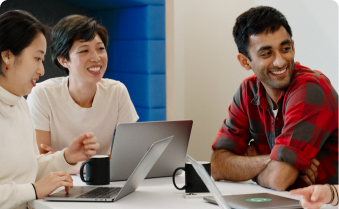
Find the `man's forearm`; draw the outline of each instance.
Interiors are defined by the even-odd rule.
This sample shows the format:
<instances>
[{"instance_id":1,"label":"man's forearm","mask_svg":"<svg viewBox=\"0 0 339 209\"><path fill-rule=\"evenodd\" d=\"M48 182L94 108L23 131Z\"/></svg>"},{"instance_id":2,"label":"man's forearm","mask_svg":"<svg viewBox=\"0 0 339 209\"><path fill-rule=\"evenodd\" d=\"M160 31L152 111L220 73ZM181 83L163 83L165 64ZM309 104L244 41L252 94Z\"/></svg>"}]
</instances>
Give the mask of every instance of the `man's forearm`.
<instances>
[{"instance_id":1,"label":"man's forearm","mask_svg":"<svg viewBox=\"0 0 339 209\"><path fill-rule=\"evenodd\" d=\"M280 191L284 191L290 186L294 183L298 176L299 172L297 169L290 165L284 162L281 162L272 160L264 170L258 175L257 179L257 183L262 186L268 188L274 189Z\"/></svg>"},{"instance_id":2,"label":"man's forearm","mask_svg":"<svg viewBox=\"0 0 339 209\"><path fill-rule=\"evenodd\" d=\"M222 149L217 149L219 150L214 150L212 155L211 162L211 173L214 180L222 180L241 181L245 181L253 178L257 176L260 172L264 170L271 160L269 155L256 156L240 156L233 153L229 151Z\"/></svg>"}]
</instances>

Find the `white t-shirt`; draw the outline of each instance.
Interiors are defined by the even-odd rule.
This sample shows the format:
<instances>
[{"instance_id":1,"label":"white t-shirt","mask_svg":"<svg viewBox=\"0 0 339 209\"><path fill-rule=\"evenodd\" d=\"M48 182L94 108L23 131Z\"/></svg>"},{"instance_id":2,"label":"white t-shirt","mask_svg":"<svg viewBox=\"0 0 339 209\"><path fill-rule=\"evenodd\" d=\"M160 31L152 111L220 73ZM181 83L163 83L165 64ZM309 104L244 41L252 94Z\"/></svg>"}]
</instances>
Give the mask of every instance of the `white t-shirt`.
<instances>
[{"instance_id":1,"label":"white t-shirt","mask_svg":"<svg viewBox=\"0 0 339 209\"><path fill-rule=\"evenodd\" d=\"M74 102L68 90L68 77L60 77L47 80L38 84L32 91L27 100L32 117L35 129L39 130L50 131L51 141L51 146L58 151L66 147L79 135L85 132L93 132L96 136L101 149L97 150L97 154L110 154L111 143L115 129L118 123L129 123L136 122L139 118L132 103L126 87L121 82L110 79L102 79L97 84L97 89L91 108L83 108Z\"/></svg>"},{"instance_id":2,"label":"white t-shirt","mask_svg":"<svg viewBox=\"0 0 339 209\"><path fill-rule=\"evenodd\" d=\"M0 86L0 172L0 208L9 208L26 209L26 202L35 199L35 192L31 183L34 183L44 177L48 172L62 170L69 172L73 167L66 162L64 158L64 151L55 153L55 154L46 156L40 155L37 145L35 132L26 100L22 97L15 96Z\"/></svg>"}]
</instances>

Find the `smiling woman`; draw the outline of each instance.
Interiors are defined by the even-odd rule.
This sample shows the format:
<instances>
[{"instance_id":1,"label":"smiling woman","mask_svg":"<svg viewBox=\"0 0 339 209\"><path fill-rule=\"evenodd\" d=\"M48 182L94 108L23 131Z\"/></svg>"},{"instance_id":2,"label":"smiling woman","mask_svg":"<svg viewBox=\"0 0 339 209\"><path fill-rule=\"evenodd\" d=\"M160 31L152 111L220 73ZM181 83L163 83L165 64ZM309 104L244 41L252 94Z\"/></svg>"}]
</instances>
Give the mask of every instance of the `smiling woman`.
<instances>
[{"instance_id":1,"label":"smiling woman","mask_svg":"<svg viewBox=\"0 0 339 209\"><path fill-rule=\"evenodd\" d=\"M1 58L0 91L0 163L1 167L0 178L0 208L26 208L26 202L47 196L56 189L61 186L65 186L67 191L70 186L73 186L71 176L64 171L69 172L76 163L87 159L96 154L96 151L100 145L96 143L97 139L93 133L84 133L76 137L66 149L49 156L40 155L36 142L36 137L28 106L23 96L30 93L35 84L44 73L43 61L47 46L45 36L47 32L46 27L29 13L22 11L8 11L0 16L0 46Z\"/></svg>"},{"instance_id":2,"label":"smiling woman","mask_svg":"<svg viewBox=\"0 0 339 209\"><path fill-rule=\"evenodd\" d=\"M118 81L102 78L107 68L108 59L106 49L108 42L108 36L106 28L100 25L94 20L85 16L77 15L71 15L62 19L54 26L51 36L51 49L52 59L57 66L70 76L50 79L38 84L37 86L28 97L28 102L32 116L37 135L37 142L40 147L40 153L54 152L56 150L61 150L69 145L69 139L88 129L92 131L98 136L101 147L98 151L98 154L105 155L109 154L115 128L118 123L131 123L136 122L139 118L133 105L125 85ZM78 173L80 165L70 173Z\"/></svg>"},{"instance_id":3,"label":"smiling woman","mask_svg":"<svg viewBox=\"0 0 339 209\"><path fill-rule=\"evenodd\" d=\"M14 20L14 22L9 18L4 17L0 30L4 32L0 34L0 39L5 41L0 43L1 58L2 58L0 81L2 87L11 93L17 96L23 96L29 94L34 86L36 81L39 80L39 76L44 75L44 68L42 64L46 50L47 45L45 36L47 30L43 24L37 24L37 27L28 28L25 34L19 32L20 28L14 23L20 20L18 19ZM7 31L11 34L6 34Z\"/></svg>"}]
</instances>

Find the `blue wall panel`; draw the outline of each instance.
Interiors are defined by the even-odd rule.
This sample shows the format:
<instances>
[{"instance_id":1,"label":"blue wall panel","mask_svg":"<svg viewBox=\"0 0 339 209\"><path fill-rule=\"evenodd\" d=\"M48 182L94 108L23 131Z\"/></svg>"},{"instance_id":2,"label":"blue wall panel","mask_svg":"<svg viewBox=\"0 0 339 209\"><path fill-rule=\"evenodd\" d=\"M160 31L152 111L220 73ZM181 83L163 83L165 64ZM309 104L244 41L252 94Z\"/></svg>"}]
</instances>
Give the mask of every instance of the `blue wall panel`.
<instances>
[{"instance_id":1,"label":"blue wall panel","mask_svg":"<svg viewBox=\"0 0 339 209\"><path fill-rule=\"evenodd\" d=\"M108 48L108 52L111 59L113 56L113 60L110 60L108 64L108 71L121 72L157 74L161 73L165 74L165 40L129 40L119 41L113 40L112 44L112 40Z\"/></svg>"},{"instance_id":2,"label":"blue wall panel","mask_svg":"<svg viewBox=\"0 0 339 209\"><path fill-rule=\"evenodd\" d=\"M107 28L109 36L109 44L107 49L108 55L108 67L104 77L118 80L125 84L129 92L132 101L140 117L139 121L151 121L166 120L166 85L165 62L165 6L148 5L146 6L90 11L88 16L92 16Z\"/></svg>"},{"instance_id":3,"label":"blue wall panel","mask_svg":"<svg viewBox=\"0 0 339 209\"><path fill-rule=\"evenodd\" d=\"M166 119L166 108L153 108L155 109L144 108L136 107L136 110L140 118L138 121L140 122L145 121L160 121L164 120L165 117Z\"/></svg>"},{"instance_id":4,"label":"blue wall panel","mask_svg":"<svg viewBox=\"0 0 339 209\"><path fill-rule=\"evenodd\" d=\"M96 1L90 0L62 0L64 1L72 4L79 7L86 9L90 11L97 10L103 10L115 8L128 7L135 7L147 5L165 5L165 0L94 0Z\"/></svg>"},{"instance_id":5,"label":"blue wall panel","mask_svg":"<svg viewBox=\"0 0 339 209\"><path fill-rule=\"evenodd\" d=\"M150 6L146 6L129 8L115 9L96 11L89 12L89 16L93 16L108 29L110 37L115 40L132 40L134 39L138 40L149 39L157 40L155 39L165 40L165 6Z\"/></svg>"},{"instance_id":6,"label":"blue wall panel","mask_svg":"<svg viewBox=\"0 0 339 209\"><path fill-rule=\"evenodd\" d=\"M147 75L149 74L120 73L112 72L108 72L104 74L106 78L113 78L120 81L125 84L129 92L131 99L133 103L136 107L151 108L166 108L166 90L165 86L166 76L163 74L155 74Z\"/></svg>"}]
</instances>

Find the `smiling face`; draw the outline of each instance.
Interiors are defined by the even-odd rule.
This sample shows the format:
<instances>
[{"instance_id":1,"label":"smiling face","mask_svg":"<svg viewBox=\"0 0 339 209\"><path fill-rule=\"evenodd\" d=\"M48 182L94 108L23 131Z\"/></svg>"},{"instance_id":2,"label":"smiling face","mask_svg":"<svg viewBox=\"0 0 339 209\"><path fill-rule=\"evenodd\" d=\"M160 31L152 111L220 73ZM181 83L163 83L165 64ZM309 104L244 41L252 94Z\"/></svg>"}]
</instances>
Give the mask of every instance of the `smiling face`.
<instances>
[{"instance_id":1,"label":"smiling face","mask_svg":"<svg viewBox=\"0 0 339 209\"><path fill-rule=\"evenodd\" d=\"M79 40L74 41L73 45L69 51L69 61L64 60L59 60L60 63L69 70L69 75L72 80L78 81L82 83L89 83L93 84L99 82L102 78L106 70L107 66L107 53L104 44L101 39L99 35L95 35L94 39L89 41Z\"/></svg>"},{"instance_id":2,"label":"smiling face","mask_svg":"<svg viewBox=\"0 0 339 209\"><path fill-rule=\"evenodd\" d=\"M249 40L248 51L252 61L247 60L249 69L252 69L256 76L263 84L266 90L277 91L281 91L285 88L289 86L290 82L294 69L294 57L295 53L294 48L294 43L290 36L283 26L276 31L272 33L266 33L266 31L260 34L250 36Z\"/></svg>"},{"instance_id":3,"label":"smiling face","mask_svg":"<svg viewBox=\"0 0 339 209\"><path fill-rule=\"evenodd\" d=\"M1 53L2 59L2 71L5 77L1 79L1 85L8 91L15 95L20 96L28 95L31 91L34 86L36 86L36 81L38 81L40 76L44 76L44 68L42 63L45 54L47 45L45 36L41 33L38 33L29 46L22 50L20 54L17 56L14 55L8 50ZM8 67L8 70L5 70L6 66Z\"/></svg>"}]
</instances>

